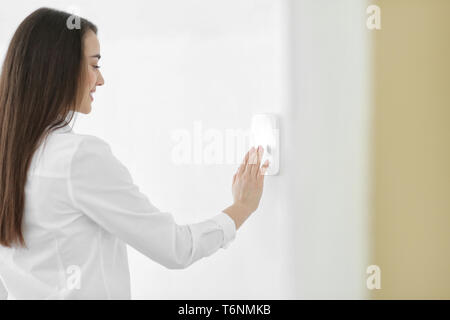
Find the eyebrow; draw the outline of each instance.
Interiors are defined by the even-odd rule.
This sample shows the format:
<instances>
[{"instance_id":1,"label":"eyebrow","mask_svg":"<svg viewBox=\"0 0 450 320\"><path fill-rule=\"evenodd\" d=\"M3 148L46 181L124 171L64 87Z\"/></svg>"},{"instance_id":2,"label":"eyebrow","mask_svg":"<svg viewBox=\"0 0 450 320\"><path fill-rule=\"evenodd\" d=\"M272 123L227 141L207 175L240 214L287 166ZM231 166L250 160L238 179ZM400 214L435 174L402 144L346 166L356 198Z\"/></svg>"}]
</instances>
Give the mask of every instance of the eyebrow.
<instances>
[{"instance_id":1,"label":"eyebrow","mask_svg":"<svg viewBox=\"0 0 450 320\"><path fill-rule=\"evenodd\" d=\"M100 59L101 57L101 55L99 54L94 55L89 57L96 58Z\"/></svg>"}]
</instances>

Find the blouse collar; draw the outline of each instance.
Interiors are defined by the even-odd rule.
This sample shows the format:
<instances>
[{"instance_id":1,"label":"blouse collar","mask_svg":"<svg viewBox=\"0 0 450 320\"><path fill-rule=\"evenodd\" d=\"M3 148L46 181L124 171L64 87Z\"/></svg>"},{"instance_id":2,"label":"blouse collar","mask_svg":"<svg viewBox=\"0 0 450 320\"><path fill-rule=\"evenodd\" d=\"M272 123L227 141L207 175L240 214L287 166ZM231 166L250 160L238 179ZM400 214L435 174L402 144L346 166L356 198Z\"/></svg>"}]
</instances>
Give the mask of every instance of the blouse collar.
<instances>
[{"instance_id":1,"label":"blouse collar","mask_svg":"<svg viewBox=\"0 0 450 320\"><path fill-rule=\"evenodd\" d=\"M76 115L77 114L72 111L70 111L67 115L62 124L63 126L56 129L53 129L52 132L57 133L64 133L73 132L72 126L70 124L69 120L74 119Z\"/></svg>"},{"instance_id":2,"label":"blouse collar","mask_svg":"<svg viewBox=\"0 0 450 320\"><path fill-rule=\"evenodd\" d=\"M71 126L69 125L71 124L67 124L64 126L53 130L54 133L65 133L72 132L73 130Z\"/></svg>"}]
</instances>

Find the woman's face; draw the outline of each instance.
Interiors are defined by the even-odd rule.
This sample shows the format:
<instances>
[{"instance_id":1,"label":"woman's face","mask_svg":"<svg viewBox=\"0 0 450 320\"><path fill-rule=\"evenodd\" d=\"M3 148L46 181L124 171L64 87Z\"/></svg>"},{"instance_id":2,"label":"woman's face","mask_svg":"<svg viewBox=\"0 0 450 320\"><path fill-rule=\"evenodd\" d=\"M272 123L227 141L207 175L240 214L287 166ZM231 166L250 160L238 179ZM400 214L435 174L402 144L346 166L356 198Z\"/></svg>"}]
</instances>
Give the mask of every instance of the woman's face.
<instances>
[{"instance_id":1,"label":"woman's face","mask_svg":"<svg viewBox=\"0 0 450 320\"><path fill-rule=\"evenodd\" d=\"M77 110L78 112L86 114L90 113L91 109L91 105L93 100L93 95L95 91L97 86L100 86L104 84L104 80L102 75L99 69L98 63L100 58L100 45L96 35L91 29L85 34L84 45L84 51L85 59L87 63L87 78L85 87L85 90L81 104Z\"/></svg>"}]
</instances>

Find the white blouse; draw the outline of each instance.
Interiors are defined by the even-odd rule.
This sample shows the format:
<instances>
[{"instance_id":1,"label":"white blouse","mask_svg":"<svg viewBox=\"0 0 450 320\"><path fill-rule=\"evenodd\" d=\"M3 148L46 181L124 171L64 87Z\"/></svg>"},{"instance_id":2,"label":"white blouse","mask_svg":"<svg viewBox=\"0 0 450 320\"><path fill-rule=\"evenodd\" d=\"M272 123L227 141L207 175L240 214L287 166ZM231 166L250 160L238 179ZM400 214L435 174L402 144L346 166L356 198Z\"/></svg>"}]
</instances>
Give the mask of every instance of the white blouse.
<instances>
[{"instance_id":1,"label":"white blouse","mask_svg":"<svg viewBox=\"0 0 450 320\"><path fill-rule=\"evenodd\" d=\"M25 206L23 228L27 248L9 248L0 246L0 277L8 293L8 299L130 299L130 282L126 243L154 261L169 269L183 269L204 257L210 256L220 248L227 248L236 235L236 226L231 217L222 212L202 222L178 226L171 214L157 209L133 182L128 170L112 153L108 143L96 137L74 133L70 125L52 132L33 156L25 189Z\"/></svg>"}]
</instances>

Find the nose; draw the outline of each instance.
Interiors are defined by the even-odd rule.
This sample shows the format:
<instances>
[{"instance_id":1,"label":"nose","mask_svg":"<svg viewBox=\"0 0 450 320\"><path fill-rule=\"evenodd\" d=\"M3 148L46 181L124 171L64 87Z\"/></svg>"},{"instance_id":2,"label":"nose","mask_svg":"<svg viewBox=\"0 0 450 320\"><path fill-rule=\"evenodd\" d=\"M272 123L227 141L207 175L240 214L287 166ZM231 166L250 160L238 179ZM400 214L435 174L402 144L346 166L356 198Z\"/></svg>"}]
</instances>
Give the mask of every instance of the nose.
<instances>
[{"instance_id":1,"label":"nose","mask_svg":"<svg viewBox=\"0 0 450 320\"><path fill-rule=\"evenodd\" d=\"M100 86L104 85L104 81L105 82L103 77L101 73L102 72L99 72L99 76L97 80L96 86Z\"/></svg>"}]
</instances>

